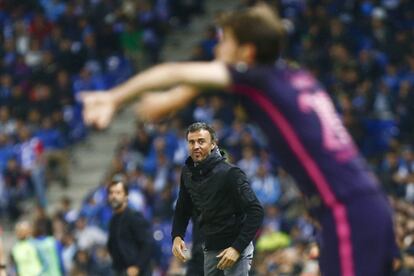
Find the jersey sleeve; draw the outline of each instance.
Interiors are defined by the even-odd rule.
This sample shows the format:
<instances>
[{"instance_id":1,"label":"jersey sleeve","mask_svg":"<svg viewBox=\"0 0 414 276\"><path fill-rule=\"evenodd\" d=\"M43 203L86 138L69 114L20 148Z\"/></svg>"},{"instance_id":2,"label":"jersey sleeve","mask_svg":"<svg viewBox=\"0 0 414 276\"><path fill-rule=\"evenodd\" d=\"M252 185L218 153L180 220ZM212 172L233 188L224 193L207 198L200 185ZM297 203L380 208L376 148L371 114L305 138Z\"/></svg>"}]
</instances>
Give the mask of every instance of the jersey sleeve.
<instances>
[{"instance_id":1,"label":"jersey sleeve","mask_svg":"<svg viewBox=\"0 0 414 276\"><path fill-rule=\"evenodd\" d=\"M237 87L243 86L252 87L256 87L262 83L264 78L263 72L261 72L260 68L250 67L242 63L234 65L229 65L228 68L231 80L231 91L237 94Z\"/></svg>"}]
</instances>

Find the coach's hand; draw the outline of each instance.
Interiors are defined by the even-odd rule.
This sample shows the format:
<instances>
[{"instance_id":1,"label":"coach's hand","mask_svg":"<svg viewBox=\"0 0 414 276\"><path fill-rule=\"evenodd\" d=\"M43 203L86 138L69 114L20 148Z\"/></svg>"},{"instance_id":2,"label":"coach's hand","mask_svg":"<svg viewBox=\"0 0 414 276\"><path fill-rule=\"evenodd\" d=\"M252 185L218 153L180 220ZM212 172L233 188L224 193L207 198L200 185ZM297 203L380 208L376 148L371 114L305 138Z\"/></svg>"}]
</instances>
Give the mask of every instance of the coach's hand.
<instances>
[{"instance_id":1,"label":"coach's hand","mask_svg":"<svg viewBox=\"0 0 414 276\"><path fill-rule=\"evenodd\" d=\"M83 117L86 124L101 129L108 127L117 109L114 96L108 91L95 91L93 92L81 93L80 99L83 103Z\"/></svg>"},{"instance_id":2,"label":"coach's hand","mask_svg":"<svg viewBox=\"0 0 414 276\"><path fill-rule=\"evenodd\" d=\"M220 254L215 257L220 258L221 258L217 266L217 268L222 270L226 269L231 268L234 264L239 258L240 257L240 253L235 249L233 247L229 247L229 248L224 249Z\"/></svg>"},{"instance_id":3,"label":"coach's hand","mask_svg":"<svg viewBox=\"0 0 414 276\"><path fill-rule=\"evenodd\" d=\"M183 252L187 251L187 249L185 243L181 238L182 237L176 237L174 238L172 252L174 255L176 257L182 261L185 262L187 259L187 257L185 253Z\"/></svg>"},{"instance_id":4,"label":"coach's hand","mask_svg":"<svg viewBox=\"0 0 414 276\"><path fill-rule=\"evenodd\" d=\"M126 272L127 276L139 276L139 271L140 271L138 267L136 266L131 266L129 267L128 267Z\"/></svg>"}]
</instances>

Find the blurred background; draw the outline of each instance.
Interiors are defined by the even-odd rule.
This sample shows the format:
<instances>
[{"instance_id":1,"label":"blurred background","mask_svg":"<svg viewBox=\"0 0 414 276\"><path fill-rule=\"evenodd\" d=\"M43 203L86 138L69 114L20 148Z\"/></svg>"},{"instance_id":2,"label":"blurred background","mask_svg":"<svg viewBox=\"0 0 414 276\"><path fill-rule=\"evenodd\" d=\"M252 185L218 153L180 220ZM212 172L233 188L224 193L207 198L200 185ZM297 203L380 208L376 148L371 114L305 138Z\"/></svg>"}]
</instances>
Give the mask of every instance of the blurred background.
<instances>
[{"instance_id":1,"label":"blurred background","mask_svg":"<svg viewBox=\"0 0 414 276\"><path fill-rule=\"evenodd\" d=\"M257 239L252 275L318 275L315 231L305 211L293 179L279 166L278 157L267 152L268 141L259 128L253 124L236 99L217 96L214 91L166 120L155 124L141 124L134 116L132 108L123 111L108 130L97 132L83 125L77 95L79 91L107 89L125 80L131 75L159 62L183 60L212 60L217 39L214 18L224 11L249 6L258 1L238 0L0 0L0 221L7 259L16 241L15 224L23 219L34 223L33 234L54 237L60 246L66 275L113 275L110 258L105 248L111 209L107 203L105 186L115 173L127 174L130 187L129 205L140 211L152 222L153 234L157 247L154 265L154 275L184 275L186 267L172 258L170 233L172 214L178 191L181 166L187 155L185 129L192 121L205 121L212 124L218 133L219 145L228 155L229 160L239 166L246 172L259 199L265 207L265 220ZM414 275L414 0L275 0L267 2L277 8L285 23L289 38L284 57L309 69L327 88L343 121L379 179L393 206L397 239L402 258L396 263L395 275ZM15 275L14 267L8 266L9 274ZM191 244L191 229L185 239Z\"/></svg>"}]
</instances>

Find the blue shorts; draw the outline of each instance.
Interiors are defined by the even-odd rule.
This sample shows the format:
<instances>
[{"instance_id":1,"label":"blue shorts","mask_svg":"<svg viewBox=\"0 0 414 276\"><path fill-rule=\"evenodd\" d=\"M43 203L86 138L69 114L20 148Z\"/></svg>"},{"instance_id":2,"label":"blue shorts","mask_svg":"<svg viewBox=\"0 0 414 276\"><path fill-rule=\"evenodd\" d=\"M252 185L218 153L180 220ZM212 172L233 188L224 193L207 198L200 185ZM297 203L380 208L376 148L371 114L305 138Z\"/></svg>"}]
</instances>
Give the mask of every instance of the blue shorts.
<instances>
[{"instance_id":1,"label":"blue shorts","mask_svg":"<svg viewBox=\"0 0 414 276\"><path fill-rule=\"evenodd\" d=\"M390 207L384 195L380 194L372 194L363 196L353 199L345 204L340 204L328 212L326 212L320 217L320 221L322 228L320 243L320 258L319 260L322 276L386 276L391 275L393 260L397 253L397 249L393 227L392 212Z\"/></svg>"}]
</instances>

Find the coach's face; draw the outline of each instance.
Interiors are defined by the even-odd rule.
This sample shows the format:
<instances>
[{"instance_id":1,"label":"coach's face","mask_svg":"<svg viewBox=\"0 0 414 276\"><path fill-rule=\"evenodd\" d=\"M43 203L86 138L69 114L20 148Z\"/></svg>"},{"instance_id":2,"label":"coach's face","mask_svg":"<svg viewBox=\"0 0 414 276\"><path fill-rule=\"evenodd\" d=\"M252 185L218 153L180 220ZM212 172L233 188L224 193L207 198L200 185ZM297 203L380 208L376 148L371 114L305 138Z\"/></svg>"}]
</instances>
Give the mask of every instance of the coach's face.
<instances>
[{"instance_id":1,"label":"coach's face","mask_svg":"<svg viewBox=\"0 0 414 276\"><path fill-rule=\"evenodd\" d=\"M128 197L121 182L117 183L118 184L113 185L109 188L108 199L109 203L115 212L117 211L121 211L127 206L128 198Z\"/></svg>"},{"instance_id":2,"label":"coach's face","mask_svg":"<svg viewBox=\"0 0 414 276\"><path fill-rule=\"evenodd\" d=\"M205 159L209 155L216 145L211 136L208 130L202 129L193 132L189 132L187 136L187 140L189 152L191 157L194 162L199 162Z\"/></svg>"}]
</instances>

